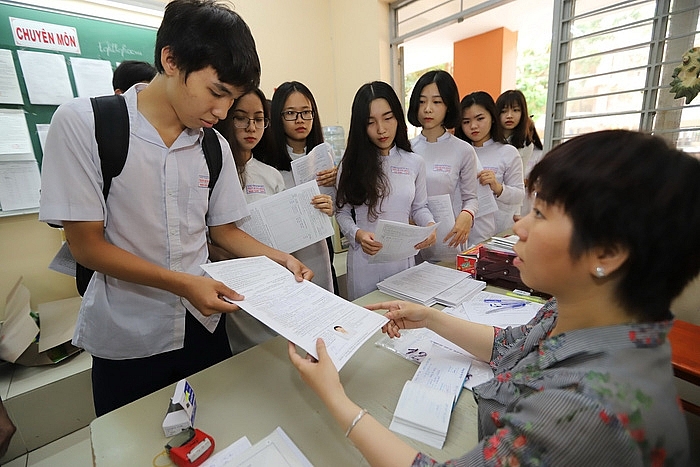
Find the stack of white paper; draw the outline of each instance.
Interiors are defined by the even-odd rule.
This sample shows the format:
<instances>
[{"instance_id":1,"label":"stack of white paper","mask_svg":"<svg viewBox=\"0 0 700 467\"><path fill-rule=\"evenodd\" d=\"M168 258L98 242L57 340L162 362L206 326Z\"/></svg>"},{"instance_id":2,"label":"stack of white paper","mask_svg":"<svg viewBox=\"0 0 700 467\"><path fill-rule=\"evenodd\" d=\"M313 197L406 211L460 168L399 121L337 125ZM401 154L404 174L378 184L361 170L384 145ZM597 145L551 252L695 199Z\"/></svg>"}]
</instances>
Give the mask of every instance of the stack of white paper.
<instances>
[{"instance_id":1,"label":"stack of white paper","mask_svg":"<svg viewBox=\"0 0 700 467\"><path fill-rule=\"evenodd\" d=\"M520 238L516 235L509 235L505 237L500 237L494 236L484 243L484 245L487 249L509 253L514 254L513 247Z\"/></svg>"},{"instance_id":2,"label":"stack of white paper","mask_svg":"<svg viewBox=\"0 0 700 467\"><path fill-rule=\"evenodd\" d=\"M438 302L450 306L460 303L486 286L485 282L473 280L467 273L450 268L426 262L400 272L376 284L379 290L395 297L429 306Z\"/></svg>"},{"instance_id":3,"label":"stack of white paper","mask_svg":"<svg viewBox=\"0 0 700 467\"><path fill-rule=\"evenodd\" d=\"M468 300L486 287L486 282L477 280L468 275L457 284L442 292L435 297L436 302L445 306L454 307Z\"/></svg>"},{"instance_id":4,"label":"stack of white paper","mask_svg":"<svg viewBox=\"0 0 700 467\"><path fill-rule=\"evenodd\" d=\"M413 379L405 383L390 426L391 430L423 442L437 448L442 448L447 434L451 413L467 377L472 362L469 358L441 348L434 346L420 365Z\"/></svg>"},{"instance_id":5,"label":"stack of white paper","mask_svg":"<svg viewBox=\"0 0 700 467\"><path fill-rule=\"evenodd\" d=\"M251 467L283 466L296 467L311 467L313 466L288 436L281 428L277 427L272 433L254 445L251 444L247 437L241 438L223 450L217 453L203 463L201 467L236 467L240 466Z\"/></svg>"}]
</instances>

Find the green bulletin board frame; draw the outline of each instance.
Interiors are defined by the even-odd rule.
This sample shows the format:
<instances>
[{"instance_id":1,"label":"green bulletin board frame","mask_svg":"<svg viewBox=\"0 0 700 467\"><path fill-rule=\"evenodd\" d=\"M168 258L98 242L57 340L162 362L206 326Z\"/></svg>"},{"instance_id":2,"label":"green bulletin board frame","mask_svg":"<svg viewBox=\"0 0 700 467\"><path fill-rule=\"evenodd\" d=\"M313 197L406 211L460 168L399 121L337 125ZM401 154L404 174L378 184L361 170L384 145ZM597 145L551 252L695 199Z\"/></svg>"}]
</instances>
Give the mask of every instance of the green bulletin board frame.
<instances>
[{"instance_id":1,"label":"green bulletin board frame","mask_svg":"<svg viewBox=\"0 0 700 467\"><path fill-rule=\"evenodd\" d=\"M30 103L19 60L16 50L27 50L64 55L71 84L73 95L77 97L77 91L69 57L78 57L110 61L113 71L122 60L139 60L153 63L156 33L155 28L80 15L73 13L25 5L12 1L0 0L0 49L11 50L23 100L23 105L0 104L1 109L20 109L24 111L35 157L40 169L43 155L35 124L48 124L57 106L49 105L35 105ZM63 52L15 45L10 24L10 17L72 27L76 29L81 53ZM14 211L0 211L0 215L11 215ZM16 214L26 213L23 211Z\"/></svg>"}]
</instances>

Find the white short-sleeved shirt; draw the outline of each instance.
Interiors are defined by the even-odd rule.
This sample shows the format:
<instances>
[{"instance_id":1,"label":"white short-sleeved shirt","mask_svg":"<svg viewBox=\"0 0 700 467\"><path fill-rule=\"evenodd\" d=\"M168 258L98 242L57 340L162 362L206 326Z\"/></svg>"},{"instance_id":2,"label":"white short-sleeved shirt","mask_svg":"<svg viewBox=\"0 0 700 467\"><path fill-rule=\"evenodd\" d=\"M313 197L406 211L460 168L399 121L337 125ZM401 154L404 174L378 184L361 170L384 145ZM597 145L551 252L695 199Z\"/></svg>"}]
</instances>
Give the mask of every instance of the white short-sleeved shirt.
<instances>
[{"instance_id":1,"label":"white short-sleeved shirt","mask_svg":"<svg viewBox=\"0 0 700 467\"><path fill-rule=\"evenodd\" d=\"M208 261L206 238L207 227L234 222L248 214L228 142L219 135L223 158L222 170L209 200L209 173L201 146L202 130L185 129L170 147L165 146L157 131L137 109L137 94L145 85L136 85L124 94L129 114L130 134L128 158L121 174L113 179L106 206L102 193L102 177L94 129L93 111L89 99L76 99L59 107L53 117L47 138L42 171L42 188L39 220L62 225L63 221L104 221L106 240L117 246L159 266L196 275L204 275L200 265ZM143 357L181 348L184 342L186 308L180 297L166 291L116 279L96 272L85 292L72 343L99 357L111 359L123 359Z\"/></svg>"}]
</instances>

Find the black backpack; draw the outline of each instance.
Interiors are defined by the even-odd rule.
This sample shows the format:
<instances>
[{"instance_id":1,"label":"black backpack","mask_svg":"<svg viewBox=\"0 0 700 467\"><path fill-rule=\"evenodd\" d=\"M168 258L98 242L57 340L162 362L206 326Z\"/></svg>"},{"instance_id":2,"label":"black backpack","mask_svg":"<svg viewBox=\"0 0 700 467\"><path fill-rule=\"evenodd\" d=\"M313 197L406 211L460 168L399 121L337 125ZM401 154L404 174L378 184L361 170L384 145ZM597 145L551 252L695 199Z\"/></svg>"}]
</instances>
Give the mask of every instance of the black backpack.
<instances>
[{"instance_id":1,"label":"black backpack","mask_svg":"<svg viewBox=\"0 0 700 467\"><path fill-rule=\"evenodd\" d=\"M112 179L120 174L125 164L128 152L130 132L129 118L125 100L122 95L110 95L91 98L91 102L94 113L95 127L95 133L103 178L103 196L106 202L110 189ZM222 169L222 150L215 131L209 128L204 128L204 136L202 142L202 147L210 174L209 187L209 197ZM76 284L79 295L83 295L89 283L94 271L76 262Z\"/></svg>"}]
</instances>

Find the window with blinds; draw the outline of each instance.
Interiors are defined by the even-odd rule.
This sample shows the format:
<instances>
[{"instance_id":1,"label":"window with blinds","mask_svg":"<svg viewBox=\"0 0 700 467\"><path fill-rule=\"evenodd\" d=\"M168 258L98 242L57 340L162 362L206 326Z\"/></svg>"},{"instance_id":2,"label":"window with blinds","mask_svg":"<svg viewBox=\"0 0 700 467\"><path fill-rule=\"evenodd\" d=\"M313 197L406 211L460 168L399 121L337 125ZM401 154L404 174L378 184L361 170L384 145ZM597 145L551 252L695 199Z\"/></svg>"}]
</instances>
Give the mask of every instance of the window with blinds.
<instances>
[{"instance_id":1,"label":"window with blinds","mask_svg":"<svg viewBox=\"0 0 700 467\"><path fill-rule=\"evenodd\" d=\"M579 134L603 129L620 128L650 132L663 137L682 150L700 155L700 97L693 97L700 89L700 49L687 55L692 47L700 47L700 34L698 23L700 4L697 0L631 0L614 3L598 0L564 0L555 3L545 139L548 148ZM678 73L685 55L688 62Z\"/></svg>"}]
</instances>

